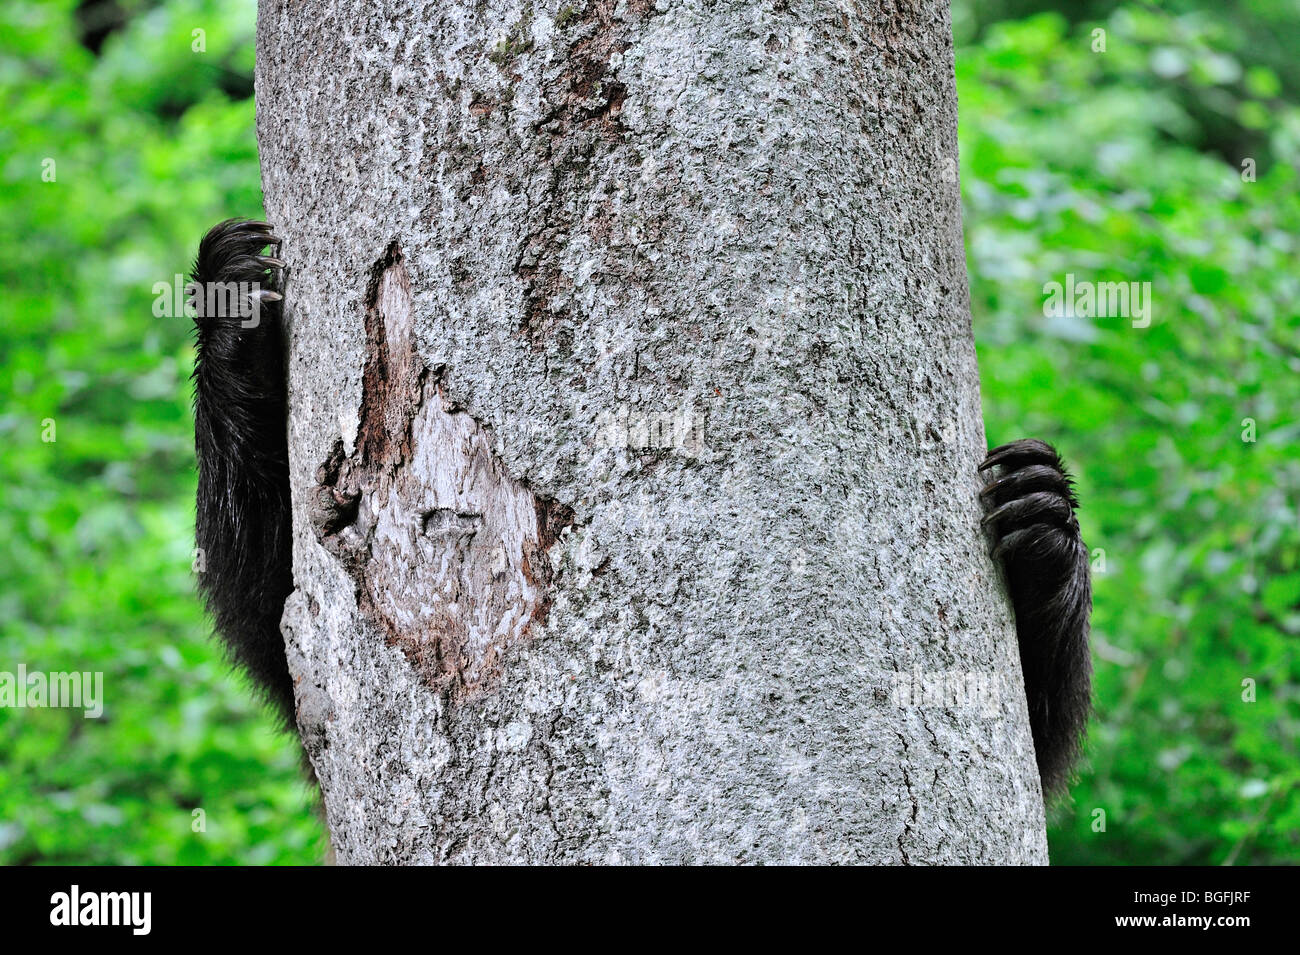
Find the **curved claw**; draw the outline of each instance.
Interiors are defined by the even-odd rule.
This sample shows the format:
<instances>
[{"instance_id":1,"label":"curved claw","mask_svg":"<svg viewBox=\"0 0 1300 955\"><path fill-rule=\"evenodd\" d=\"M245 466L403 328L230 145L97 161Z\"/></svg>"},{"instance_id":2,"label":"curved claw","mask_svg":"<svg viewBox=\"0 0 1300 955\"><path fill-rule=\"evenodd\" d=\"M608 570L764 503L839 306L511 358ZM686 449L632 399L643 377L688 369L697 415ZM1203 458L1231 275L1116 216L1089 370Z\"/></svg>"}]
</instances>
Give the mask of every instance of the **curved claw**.
<instances>
[{"instance_id":1,"label":"curved claw","mask_svg":"<svg viewBox=\"0 0 1300 955\"><path fill-rule=\"evenodd\" d=\"M1044 464L1033 464L1014 470L1009 470L985 485L979 493L982 499L1001 505L1013 497L1021 497L1037 491L1055 492L1069 501L1072 507L1077 505L1069 479L1060 469Z\"/></svg>"},{"instance_id":2,"label":"curved claw","mask_svg":"<svg viewBox=\"0 0 1300 955\"><path fill-rule=\"evenodd\" d=\"M1032 523L1048 523L1060 527L1068 527L1073 519L1073 511L1067 499L1060 494L1049 491L1037 491L1020 498L1015 498L993 508L982 520L983 526L998 529L1010 530Z\"/></svg>"},{"instance_id":3,"label":"curved claw","mask_svg":"<svg viewBox=\"0 0 1300 955\"><path fill-rule=\"evenodd\" d=\"M195 284L205 288L215 283L236 283L245 289L253 287L249 297L261 305L273 305L283 300L283 294L275 289L282 288L288 265L276 254L262 254L268 246L278 247L281 240L266 223L247 219L229 219L212 228L202 239L191 275ZM205 326L216 318L199 311L195 318L198 323ZM278 312L273 312L272 317L278 317Z\"/></svg>"},{"instance_id":4,"label":"curved claw","mask_svg":"<svg viewBox=\"0 0 1300 955\"><path fill-rule=\"evenodd\" d=\"M1052 446L1038 439L1023 439L1000 446L989 452L977 470L986 471L1000 464L1011 470L1033 464L1042 464L1062 470L1062 462Z\"/></svg>"}]
</instances>

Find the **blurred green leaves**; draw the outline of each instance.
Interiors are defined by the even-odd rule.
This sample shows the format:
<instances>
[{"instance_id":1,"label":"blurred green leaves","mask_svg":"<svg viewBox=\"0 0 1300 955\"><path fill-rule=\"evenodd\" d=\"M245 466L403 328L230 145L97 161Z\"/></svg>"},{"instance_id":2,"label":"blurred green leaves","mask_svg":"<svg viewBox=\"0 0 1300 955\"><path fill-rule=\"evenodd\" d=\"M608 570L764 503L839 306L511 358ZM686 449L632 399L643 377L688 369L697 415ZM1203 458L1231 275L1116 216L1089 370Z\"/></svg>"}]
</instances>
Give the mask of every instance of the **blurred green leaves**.
<instances>
[{"instance_id":1,"label":"blurred green leaves","mask_svg":"<svg viewBox=\"0 0 1300 955\"><path fill-rule=\"evenodd\" d=\"M253 104L243 93L251 75L255 3L171 2L118 4L125 23L107 36L98 58L78 42L72 3L8 3L0 30L0 182L0 284L4 289L4 322L0 329L0 541L0 669L104 671L105 715L92 721L71 710L0 708L0 862L172 863L316 862L325 845L293 741L278 732L216 652L193 592L193 426L188 402L192 352L186 318L154 318L152 286L186 270L202 230L227 215L260 215ZM206 832L190 831L194 808L206 810ZM56 423L55 442L42 441L43 421ZM195 30L202 30L204 52L195 52Z\"/></svg>"},{"instance_id":2,"label":"blurred green leaves","mask_svg":"<svg viewBox=\"0 0 1300 955\"><path fill-rule=\"evenodd\" d=\"M1279 98L1278 78L1268 70L1243 71L1234 56L1213 47L1216 31L1201 16L1177 17L1125 6L1104 22L1073 27L1053 14L997 25L957 56L967 249L988 436L992 445L1027 434L1054 440L1078 472L1086 540L1105 553L1106 572L1095 574L1096 711L1085 769L1070 804L1055 812L1050 844L1057 863L1237 863L1289 861L1300 855L1297 731L1300 618L1300 437L1295 410L1300 407L1300 202L1293 160L1300 144L1300 112ZM1150 328L1134 328L1126 318L1075 318L1067 324L1043 317L1044 285L1071 273L1090 280L1151 282L1154 305ZM1223 157L1192 148L1198 124L1185 106L1189 83L1218 110L1266 117L1267 149L1262 155ZM1092 832L1092 810L1106 809L1107 832ZM1106 53L1092 52L1093 28L1106 29ZM1243 702L1243 680L1256 680L1256 701ZM1255 180L1244 182L1242 161L1254 158Z\"/></svg>"}]
</instances>

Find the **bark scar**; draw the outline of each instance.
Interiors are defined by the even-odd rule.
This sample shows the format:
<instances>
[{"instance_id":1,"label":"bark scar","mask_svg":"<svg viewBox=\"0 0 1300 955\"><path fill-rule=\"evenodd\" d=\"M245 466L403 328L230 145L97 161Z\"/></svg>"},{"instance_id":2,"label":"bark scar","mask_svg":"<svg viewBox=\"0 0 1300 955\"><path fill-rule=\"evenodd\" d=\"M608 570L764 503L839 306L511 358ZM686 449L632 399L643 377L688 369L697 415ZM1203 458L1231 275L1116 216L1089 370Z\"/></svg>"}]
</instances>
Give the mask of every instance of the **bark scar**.
<instances>
[{"instance_id":1,"label":"bark scar","mask_svg":"<svg viewBox=\"0 0 1300 955\"><path fill-rule=\"evenodd\" d=\"M570 507L543 497L512 476L493 452L490 430L445 399L441 368L427 368L416 347L410 272L396 240L373 266L366 296L366 351L357 442L350 456L339 439L318 470L309 510L318 540L340 560L355 584L359 608L385 633L389 645L400 648L426 684L458 703L490 691L498 684L509 649L527 643L547 621L554 570L551 550L575 519Z\"/></svg>"}]
</instances>

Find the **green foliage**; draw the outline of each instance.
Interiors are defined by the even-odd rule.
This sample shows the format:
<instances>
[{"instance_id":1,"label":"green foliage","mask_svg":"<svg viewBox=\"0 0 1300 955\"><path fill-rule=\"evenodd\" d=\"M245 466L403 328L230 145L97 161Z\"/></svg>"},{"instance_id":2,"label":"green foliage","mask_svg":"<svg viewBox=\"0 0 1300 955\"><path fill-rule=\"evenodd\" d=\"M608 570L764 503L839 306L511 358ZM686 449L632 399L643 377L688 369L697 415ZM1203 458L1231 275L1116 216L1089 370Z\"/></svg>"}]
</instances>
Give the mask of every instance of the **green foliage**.
<instances>
[{"instance_id":1,"label":"green foliage","mask_svg":"<svg viewBox=\"0 0 1300 955\"><path fill-rule=\"evenodd\" d=\"M1282 5L1254 2L1247 12L1171 16L1123 3L1104 22L1069 25L1057 15L978 25L957 55L968 260L990 443L1032 434L1056 441L1078 472L1087 540L1106 555L1096 580L1097 715L1074 799L1053 813L1052 850L1056 863L1286 862L1297 858L1300 593L1300 421L1300 281L1295 272L1300 215L1294 159L1300 140L1294 77L1241 39L1277 32ZM7 2L0 25L0 180L0 277L5 293L0 339L0 669L103 671L106 714L92 721L69 709L0 709L0 863L282 863L318 861L325 846L293 742L280 735L215 652L195 598L191 562L194 475L188 377L193 361L187 319L153 317L153 283L172 281L205 228L224 216L261 214L250 78L254 0L119 0L121 23L96 55L79 43L72 2ZM1080 281L1151 282L1150 327L1122 318L1044 317L1044 286L1071 273ZM1244 182L1234 144L1257 150L1255 182ZM1251 136L1208 133L1207 116L1226 117ZM1107 29L1106 53L1091 52L1094 27ZM193 809L206 811L206 833L191 832ZM1093 832L1094 809L1106 811L1106 832ZM56 181L43 181L43 159L55 160ZM1244 702L1242 680L1255 681L1255 702ZM42 441L46 418L55 420L56 441Z\"/></svg>"},{"instance_id":2,"label":"green foliage","mask_svg":"<svg viewBox=\"0 0 1300 955\"><path fill-rule=\"evenodd\" d=\"M1120 10L1106 22L1106 53L1092 53L1092 23L1069 31L1060 18L1046 15L998 26L957 55L967 247L989 443L1029 434L1054 439L1078 472L1086 540L1104 553L1105 571L1095 573L1094 649L1097 701L1086 765L1071 804L1055 812L1050 844L1056 863L1273 863L1295 859L1300 848L1298 637L1300 633L1300 420L1300 283L1294 270L1300 245L1300 209L1295 168L1259 158L1254 182L1243 181L1241 167L1187 147L1180 139L1194 127L1181 105L1186 88L1159 80L1175 74L1265 122L1271 155L1295 157L1300 139L1300 112L1276 98L1279 84L1267 71L1249 71L1209 43L1196 22L1139 10ZM1127 318L1047 318L1044 284L1079 280L1151 282L1151 326L1138 328ZM1106 832L1092 832L1093 810L1105 810ZM1243 680L1256 681L1256 702L1243 702ZM1233 85L1242 75L1256 77L1246 92Z\"/></svg>"},{"instance_id":3,"label":"green foliage","mask_svg":"<svg viewBox=\"0 0 1300 955\"><path fill-rule=\"evenodd\" d=\"M187 318L153 316L153 285L186 271L198 237L212 222L232 214L261 214L252 99L233 101L220 90L234 72L251 73L254 3L180 2L125 5L131 16L95 56L78 43L70 3L10 3L0 32L0 90L6 119L0 126L0 284L6 290L0 340L0 443L0 670L103 671L104 717L86 720L78 710L0 708L0 861L7 863L306 863L320 860L325 844L293 741L279 733L218 656L195 598L192 561L194 473L189 391L192 351ZM204 809L206 832L191 831L195 808ZM194 52L194 29L203 29L206 52ZM54 442L42 441L46 418L54 420ZM42 178L45 159L53 159L54 182Z\"/></svg>"}]
</instances>

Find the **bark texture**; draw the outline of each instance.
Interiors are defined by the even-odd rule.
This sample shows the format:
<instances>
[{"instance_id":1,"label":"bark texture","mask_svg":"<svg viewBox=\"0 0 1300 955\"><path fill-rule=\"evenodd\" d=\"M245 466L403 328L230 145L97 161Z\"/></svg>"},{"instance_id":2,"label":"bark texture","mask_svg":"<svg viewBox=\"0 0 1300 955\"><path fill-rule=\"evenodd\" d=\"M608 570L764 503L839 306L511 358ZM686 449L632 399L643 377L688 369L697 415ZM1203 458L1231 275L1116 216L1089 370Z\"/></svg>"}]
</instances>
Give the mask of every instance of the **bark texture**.
<instances>
[{"instance_id":1,"label":"bark texture","mask_svg":"<svg viewBox=\"0 0 1300 955\"><path fill-rule=\"evenodd\" d=\"M1011 618L980 535L976 467L984 448L955 173L956 103L948 10L943 2L488 0L262 0L258 32L258 127L267 211L292 269L288 287L295 584L283 621L306 747L319 776L339 861L357 863L514 862L1046 862L1043 817Z\"/></svg>"}]
</instances>

